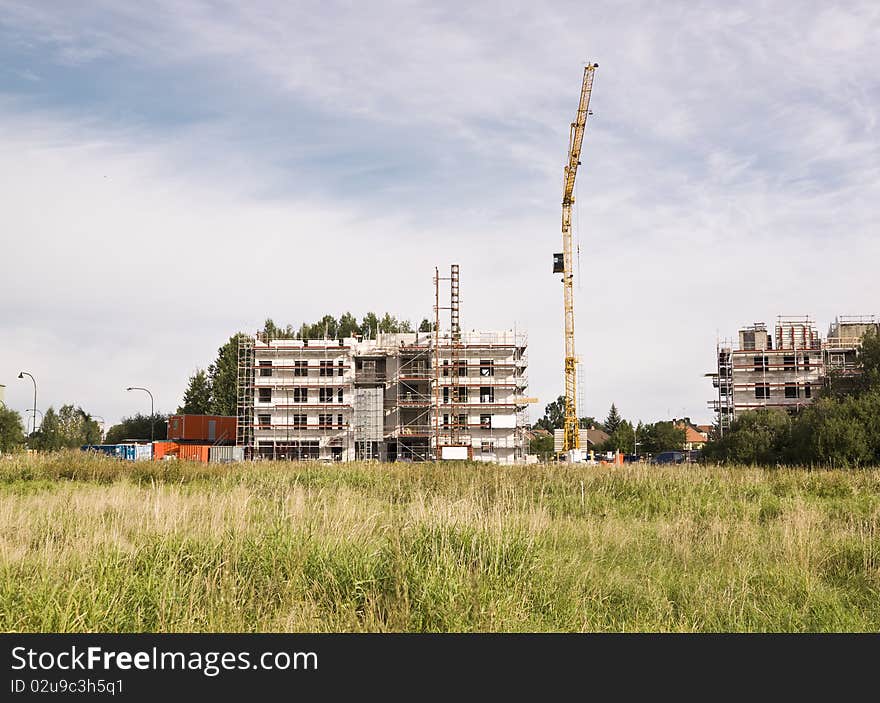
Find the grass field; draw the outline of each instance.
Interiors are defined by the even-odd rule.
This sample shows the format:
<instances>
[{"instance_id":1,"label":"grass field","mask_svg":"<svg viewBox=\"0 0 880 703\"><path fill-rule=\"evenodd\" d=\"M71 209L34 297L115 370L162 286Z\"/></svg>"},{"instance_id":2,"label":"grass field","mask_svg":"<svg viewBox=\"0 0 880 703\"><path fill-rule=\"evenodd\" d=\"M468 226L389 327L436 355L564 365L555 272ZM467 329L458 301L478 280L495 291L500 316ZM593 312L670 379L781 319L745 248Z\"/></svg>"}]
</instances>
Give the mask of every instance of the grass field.
<instances>
[{"instance_id":1,"label":"grass field","mask_svg":"<svg viewBox=\"0 0 880 703\"><path fill-rule=\"evenodd\" d=\"M558 467L554 466L250 464L219 466L172 462L130 464L74 453L0 459L0 631L880 631L880 470L840 471L702 467Z\"/></svg>"}]
</instances>

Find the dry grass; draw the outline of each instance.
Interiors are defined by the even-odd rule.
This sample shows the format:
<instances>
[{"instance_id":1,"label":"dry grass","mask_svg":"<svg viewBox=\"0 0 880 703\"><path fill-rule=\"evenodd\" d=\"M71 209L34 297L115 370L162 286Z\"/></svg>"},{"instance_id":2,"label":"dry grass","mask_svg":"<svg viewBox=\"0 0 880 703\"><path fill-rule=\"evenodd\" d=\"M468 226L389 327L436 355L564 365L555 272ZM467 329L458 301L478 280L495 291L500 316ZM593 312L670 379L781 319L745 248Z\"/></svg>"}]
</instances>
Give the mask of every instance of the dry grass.
<instances>
[{"instance_id":1,"label":"dry grass","mask_svg":"<svg viewBox=\"0 0 880 703\"><path fill-rule=\"evenodd\" d=\"M719 467L499 467L478 465L250 464L219 466L172 462L131 464L68 452L41 457L13 456L0 460L0 630L13 631L877 631L880 624L880 473Z\"/></svg>"}]
</instances>

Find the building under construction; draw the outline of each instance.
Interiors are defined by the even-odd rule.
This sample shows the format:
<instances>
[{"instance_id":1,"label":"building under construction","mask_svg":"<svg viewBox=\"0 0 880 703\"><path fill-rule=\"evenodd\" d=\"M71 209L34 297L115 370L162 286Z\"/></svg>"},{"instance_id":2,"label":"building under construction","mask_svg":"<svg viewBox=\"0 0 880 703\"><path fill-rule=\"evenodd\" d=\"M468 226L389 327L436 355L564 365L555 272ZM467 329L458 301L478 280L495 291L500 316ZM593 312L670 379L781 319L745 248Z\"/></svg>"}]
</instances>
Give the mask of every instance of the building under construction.
<instances>
[{"instance_id":1,"label":"building under construction","mask_svg":"<svg viewBox=\"0 0 880 703\"><path fill-rule=\"evenodd\" d=\"M875 316L837 316L824 340L810 317L778 317L774 331L775 335L771 335L765 323L757 323L740 329L735 347L730 341L719 341L716 351L716 370L710 374L717 395L709 404L716 413L719 430L723 433L740 413L758 408L772 407L794 412L811 403L822 388L835 384L838 390L846 390L857 372L857 352L866 331L880 329L880 320Z\"/></svg>"},{"instance_id":2,"label":"building under construction","mask_svg":"<svg viewBox=\"0 0 880 703\"><path fill-rule=\"evenodd\" d=\"M459 269L454 264L449 279L435 275L434 328L429 332L376 334L374 339L357 336L341 339L268 339L261 335L240 338L238 361L238 445L244 447L245 456L264 459L418 461L441 459L469 459L509 463L525 460L527 360L526 334L513 330L497 332L461 331L459 320ZM450 303L441 308L439 295L440 281L449 281ZM449 310L449 328L441 329L440 310Z\"/></svg>"}]
</instances>

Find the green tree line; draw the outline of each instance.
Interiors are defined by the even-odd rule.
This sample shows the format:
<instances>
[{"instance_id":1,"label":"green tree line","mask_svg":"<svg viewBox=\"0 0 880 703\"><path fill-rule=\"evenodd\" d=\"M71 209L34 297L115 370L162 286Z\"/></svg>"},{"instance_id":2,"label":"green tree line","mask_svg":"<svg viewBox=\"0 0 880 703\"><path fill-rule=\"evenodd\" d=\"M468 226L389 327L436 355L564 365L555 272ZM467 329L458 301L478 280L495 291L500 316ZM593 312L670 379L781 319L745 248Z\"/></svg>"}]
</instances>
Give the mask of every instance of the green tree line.
<instances>
[{"instance_id":1,"label":"green tree line","mask_svg":"<svg viewBox=\"0 0 880 703\"><path fill-rule=\"evenodd\" d=\"M608 440L592 448L598 452L619 451L624 453L655 454L666 451L683 449L686 439L686 431L671 421L660 421L653 423L644 423L640 421L635 425L621 416L613 402L603 423L592 417L579 417L579 426L584 429L594 428L602 430L609 435ZM554 429L562 429L564 422L565 396L559 396L556 400L545 406L544 416L533 424L533 429L543 429L552 433ZM553 453L553 436L540 436L532 441L530 451L545 459L550 458Z\"/></svg>"},{"instance_id":2,"label":"green tree line","mask_svg":"<svg viewBox=\"0 0 880 703\"><path fill-rule=\"evenodd\" d=\"M85 444L101 442L101 430L99 424L82 407L66 404L56 411L54 407L49 407L43 415L38 429L28 436L25 431L20 414L6 407L0 408L0 452L11 452L23 449L27 443L29 448L45 451L79 447Z\"/></svg>"}]
</instances>

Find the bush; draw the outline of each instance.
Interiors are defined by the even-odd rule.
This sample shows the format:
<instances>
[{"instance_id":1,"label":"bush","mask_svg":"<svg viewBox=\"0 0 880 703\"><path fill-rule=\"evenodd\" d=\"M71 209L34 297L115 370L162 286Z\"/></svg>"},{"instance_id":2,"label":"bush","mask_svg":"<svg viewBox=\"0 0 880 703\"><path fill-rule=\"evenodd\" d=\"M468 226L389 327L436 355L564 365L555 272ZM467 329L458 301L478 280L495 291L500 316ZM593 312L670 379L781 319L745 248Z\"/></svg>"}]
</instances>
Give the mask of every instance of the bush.
<instances>
[{"instance_id":1,"label":"bush","mask_svg":"<svg viewBox=\"0 0 880 703\"><path fill-rule=\"evenodd\" d=\"M761 409L741 414L722 438L707 443L704 453L706 457L717 461L748 464L792 464L852 467L880 464L880 391L875 390L856 396L822 398L792 418L783 411L775 409Z\"/></svg>"},{"instance_id":2,"label":"bush","mask_svg":"<svg viewBox=\"0 0 880 703\"><path fill-rule=\"evenodd\" d=\"M704 457L711 460L753 465L773 465L782 461L788 451L791 433L791 419L784 411L773 409L760 409L744 413L734 421L730 429L718 440L709 442L704 449Z\"/></svg>"}]
</instances>

